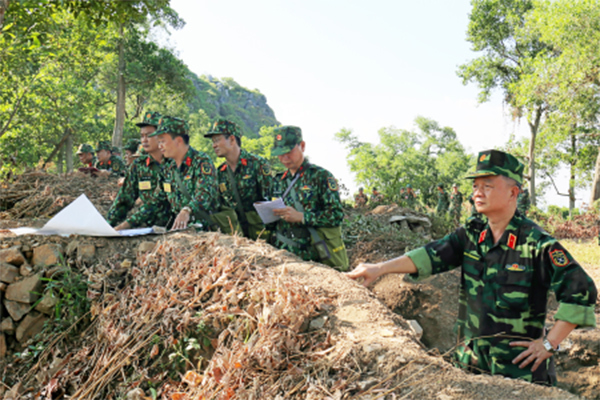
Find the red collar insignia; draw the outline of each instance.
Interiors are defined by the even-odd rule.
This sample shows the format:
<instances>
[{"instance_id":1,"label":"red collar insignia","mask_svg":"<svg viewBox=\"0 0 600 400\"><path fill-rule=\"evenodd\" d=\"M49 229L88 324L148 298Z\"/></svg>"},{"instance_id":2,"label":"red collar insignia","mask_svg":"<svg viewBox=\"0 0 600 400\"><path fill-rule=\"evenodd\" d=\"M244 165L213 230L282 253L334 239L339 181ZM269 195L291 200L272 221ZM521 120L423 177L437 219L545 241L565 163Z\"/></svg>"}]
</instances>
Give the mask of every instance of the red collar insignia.
<instances>
[{"instance_id":1,"label":"red collar insignia","mask_svg":"<svg viewBox=\"0 0 600 400\"><path fill-rule=\"evenodd\" d=\"M247 160L243 158L242 160L241 158L241 163L243 166L247 166Z\"/></svg>"},{"instance_id":2,"label":"red collar insignia","mask_svg":"<svg viewBox=\"0 0 600 400\"><path fill-rule=\"evenodd\" d=\"M481 232L479 239L478 244L482 243L485 239L486 238L487 230L485 230Z\"/></svg>"},{"instance_id":3,"label":"red collar insignia","mask_svg":"<svg viewBox=\"0 0 600 400\"><path fill-rule=\"evenodd\" d=\"M220 171L224 172L227 168L227 164L225 164L221 167Z\"/></svg>"},{"instance_id":4,"label":"red collar insignia","mask_svg":"<svg viewBox=\"0 0 600 400\"><path fill-rule=\"evenodd\" d=\"M290 170L286 171L285 172L282 177L282 180L285 179L289 171Z\"/></svg>"},{"instance_id":5,"label":"red collar insignia","mask_svg":"<svg viewBox=\"0 0 600 400\"><path fill-rule=\"evenodd\" d=\"M146 166L149 166L151 161L150 158L150 156L148 156L146 160Z\"/></svg>"},{"instance_id":6,"label":"red collar insignia","mask_svg":"<svg viewBox=\"0 0 600 400\"><path fill-rule=\"evenodd\" d=\"M111 160L109 160L108 163L108 165L111 165Z\"/></svg>"},{"instance_id":7,"label":"red collar insignia","mask_svg":"<svg viewBox=\"0 0 600 400\"><path fill-rule=\"evenodd\" d=\"M192 161L190 157L187 157L186 160L186 164L188 167L191 166Z\"/></svg>"},{"instance_id":8,"label":"red collar insignia","mask_svg":"<svg viewBox=\"0 0 600 400\"><path fill-rule=\"evenodd\" d=\"M508 237L507 244L507 246L514 250L516 246L517 237L514 234L510 233Z\"/></svg>"}]
</instances>

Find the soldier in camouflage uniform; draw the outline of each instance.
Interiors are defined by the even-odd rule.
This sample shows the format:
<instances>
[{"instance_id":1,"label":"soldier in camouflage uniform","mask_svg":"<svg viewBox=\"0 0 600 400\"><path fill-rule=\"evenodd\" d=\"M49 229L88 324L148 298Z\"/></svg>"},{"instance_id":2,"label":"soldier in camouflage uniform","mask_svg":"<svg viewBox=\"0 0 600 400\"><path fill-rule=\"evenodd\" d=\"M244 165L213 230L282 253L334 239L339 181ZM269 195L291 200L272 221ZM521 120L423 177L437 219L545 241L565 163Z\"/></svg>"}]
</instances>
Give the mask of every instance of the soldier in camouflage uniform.
<instances>
[{"instance_id":1,"label":"soldier in camouflage uniform","mask_svg":"<svg viewBox=\"0 0 600 400\"><path fill-rule=\"evenodd\" d=\"M360 187L359 189L359 193L355 195L355 208L360 208L365 207L368 202L368 197L364 192L364 188Z\"/></svg>"},{"instance_id":2,"label":"soldier in camouflage uniform","mask_svg":"<svg viewBox=\"0 0 600 400\"><path fill-rule=\"evenodd\" d=\"M442 239L410 252L399 258L379 264L363 264L347 275L352 278L364 277L366 286L385 273L410 273L414 278L421 279L462 266L458 322L459 346L455 355L457 365L475 372L482 371L542 384L555 384L552 356L561 343L575 327L592 327L596 325L594 307L597 296L597 290L592 280L561 244L534 223L516 212L518 194L524 167L513 155L494 150L479 153L476 172L468 177L474 180L474 201L478 210L487 216L489 223L471 218L455 231ZM545 327L548 292L551 288L559 303L553 327L547 333Z\"/></svg>"},{"instance_id":3,"label":"soldier in camouflage uniform","mask_svg":"<svg viewBox=\"0 0 600 400\"><path fill-rule=\"evenodd\" d=\"M136 139L129 139L127 143L124 147L125 153L125 161L128 168L134 161L138 156L137 153L139 149L140 145L140 140ZM135 125L140 126L140 123Z\"/></svg>"},{"instance_id":4,"label":"soldier in camouflage uniform","mask_svg":"<svg viewBox=\"0 0 600 400\"><path fill-rule=\"evenodd\" d=\"M202 223L204 228L208 229L211 224L209 215L218 210L218 200L215 169L209 156L192 148L189 144L189 128L187 122L179 118L164 115L160 120L157 130L149 135L151 137L158 136L159 146L164 157L168 158L163 165L161 181L162 187L171 206L171 210L174 217L173 229L185 229L189 223L196 222Z\"/></svg>"},{"instance_id":5,"label":"soldier in camouflage uniform","mask_svg":"<svg viewBox=\"0 0 600 400\"><path fill-rule=\"evenodd\" d=\"M217 168L217 180L220 205L235 210L245 237L256 239L260 236L264 239L268 233L253 206L255 202L264 201L268 199L271 176L271 168L267 160L259 156L252 154L241 148L241 142L242 132L236 124L224 119L218 119L214 124L211 130L204 136L211 139L215 153L219 157L225 157L226 161Z\"/></svg>"},{"instance_id":6,"label":"soldier in camouflage uniform","mask_svg":"<svg viewBox=\"0 0 600 400\"><path fill-rule=\"evenodd\" d=\"M444 189L444 185L441 183L437 185L438 195L438 200L436 210L436 215L441 216L445 215L448 210L449 204L449 197L447 193Z\"/></svg>"},{"instance_id":7,"label":"soldier in camouflage uniform","mask_svg":"<svg viewBox=\"0 0 600 400\"><path fill-rule=\"evenodd\" d=\"M81 163L90 168L94 166L97 160L94 154L94 149L91 145L87 144L81 144L78 149L77 154Z\"/></svg>"},{"instance_id":8,"label":"soldier in camouflage uniform","mask_svg":"<svg viewBox=\"0 0 600 400\"><path fill-rule=\"evenodd\" d=\"M462 193L459 192L457 184L453 184L452 189L452 193L450 196L450 206L449 213L452 220L457 227L460 222L461 213L462 209L463 197Z\"/></svg>"},{"instance_id":9,"label":"soldier in camouflage uniform","mask_svg":"<svg viewBox=\"0 0 600 400\"><path fill-rule=\"evenodd\" d=\"M527 216L527 214L531 204L529 192L527 188L522 188L519 194L517 210L524 216Z\"/></svg>"},{"instance_id":10,"label":"soldier in camouflage uniform","mask_svg":"<svg viewBox=\"0 0 600 400\"><path fill-rule=\"evenodd\" d=\"M107 221L117 230L133 228L143 226L167 226L171 217L170 206L165 193L160 188L161 164L163 160L163 156L158 146L158 138L148 136L156 131L161 115L157 112L149 112L145 114L142 122L135 125L140 126L141 143L145 153L134 161L127 173L123 184L107 215ZM127 218L127 214L134 208L135 202L140 197L142 204L137 211ZM127 148L128 152L134 148Z\"/></svg>"},{"instance_id":11,"label":"soldier in camouflage uniform","mask_svg":"<svg viewBox=\"0 0 600 400\"><path fill-rule=\"evenodd\" d=\"M416 210L417 206L417 200L416 195L412 188L412 184L407 184L406 188L406 192L404 198L404 203L406 207L411 209Z\"/></svg>"},{"instance_id":12,"label":"soldier in camouflage uniform","mask_svg":"<svg viewBox=\"0 0 600 400\"><path fill-rule=\"evenodd\" d=\"M288 169L274 178L272 189L272 197L282 198L286 205L285 208L274 210L274 214L281 218L276 224L274 239L275 246L289 251L299 256L306 261L310 260L317 261L345 270L348 266L346 250L341 237L341 224L344 216L342 208L337 180L329 171L308 162L304 157L305 143L302 139L302 133L300 127L290 126L285 126L275 129L275 138L272 154L277 155L284 166ZM317 243L320 239L314 235L315 230L329 228L327 235L332 235L330 243L336 242L336 247L332 248L327 245L331 257L329 260L337 259L332 263L324 258L323 250Z\"/></svg>"},{"instance_id":13,"label":"soldier in camouflage uniform","mask_svg":"<svg viewBox=\"0 0 600 400\"><path fill-rule=\"evenodd\" d=\"M121 158L116 156L112 155L112 147L109 141L100 141L97 146L96 151L97 156L98 160L96 162L94 166L99 170L101 175L120 176L124 176L126 172L126 168L124 163Z\"/></svg>"}]
</instances>

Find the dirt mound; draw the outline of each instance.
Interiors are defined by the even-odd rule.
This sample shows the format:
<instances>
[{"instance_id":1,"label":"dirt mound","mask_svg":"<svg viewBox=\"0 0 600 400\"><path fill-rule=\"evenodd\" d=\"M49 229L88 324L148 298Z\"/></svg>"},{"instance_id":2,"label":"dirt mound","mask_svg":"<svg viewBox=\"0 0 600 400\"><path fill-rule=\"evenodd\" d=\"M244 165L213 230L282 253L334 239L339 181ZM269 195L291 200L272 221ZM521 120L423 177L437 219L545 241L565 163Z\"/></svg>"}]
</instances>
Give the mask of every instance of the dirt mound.
<instances>
[{"instance_id":1,"label":"dirt mound","mask_svg":"<svg viewBox=\"0 0 600 400\"><path fill-rule=\"evenodd\" d=\"M71 250L70 263L89 277L92 303L88 325L70 337L67 332L48 332L40 340L43 345L31 344L29 356L0 361L4 376L3 382L24 398L138 398L192 399L197 398L234 399L369 399L386 398L491 399L569 399L577 397L564 391L496 377L468 374L423 348L405 321L375 298L374 294L332 269L316 264L302 262L288 253L240 238L211 234L176 233L154 238L154 245L141 239L41 238L2 238L8 246L32 246L51 241ZM74 240L95 245L94 258L86 262L71 244Z\"/></svg>"},{"instance_id":2,"label":"dirt mound","mask_svg":"<svg viewBox=\"0 0 600 400\"><path fill-rule=\"evenodd\" d=\"M49 218L61 210L82 194L86 194L101 214L106 215L119 189L116 178L96 177L78 172L71 173L66 175L56 175L36 170L15 177L13 181L0 183L0 220L8 220L42 218Z\"/></svg>"}]
</instances>

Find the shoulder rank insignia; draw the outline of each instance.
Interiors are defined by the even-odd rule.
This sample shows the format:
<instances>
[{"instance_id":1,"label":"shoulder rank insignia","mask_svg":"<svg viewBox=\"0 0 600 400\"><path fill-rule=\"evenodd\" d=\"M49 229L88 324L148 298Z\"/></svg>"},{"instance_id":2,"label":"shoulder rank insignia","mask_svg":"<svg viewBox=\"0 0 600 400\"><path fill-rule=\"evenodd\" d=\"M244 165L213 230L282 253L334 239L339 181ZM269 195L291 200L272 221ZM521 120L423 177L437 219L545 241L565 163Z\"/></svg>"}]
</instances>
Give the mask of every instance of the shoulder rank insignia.
<instances>
[{"instance_id":1,"label":"shoulder rank insignia","mask_svg":"<svg viewBox=\"0 0 600 400\"><path fill-rule=\"evenodd\" d=\"M336 179L333 177L328 177L327 180L327 185L330 190L334 191L338 191L339 188Z\"/></svg>"},{"instance_id":2,"label":"shoulder rank insignia","mask_svg":"<svg viewBox=\"0 0 600 400\"><path fill-rule=\"evenodd\" d=\"M487 232L487 228L486 230L482 231L479 237L478 244L482 243L485 240Z\"/></svg>"},{"instance_id":3,"label":"shoulder rank insignia","mask_svg":"<svg viewBox=\"0 0 600 400\"><path fill-rule=\"evenodd\" d=\"M212 175L212 166L207 162L203 162L201 165L201 169L203 174L206 175Z\"/></svg>"},{"instance_id":4,"label":"shoulder rank insignia","mask_svg":"<svg viewBox=\"0 0 600 400\"><path fill-rule=\"evenodd\" d=\"M552 261L553 264L558 267L563 267L567 265L569 263L568 258L563 250L559 249L554 250L550 252L550 257Z\"/></svg>"}]
</instances>

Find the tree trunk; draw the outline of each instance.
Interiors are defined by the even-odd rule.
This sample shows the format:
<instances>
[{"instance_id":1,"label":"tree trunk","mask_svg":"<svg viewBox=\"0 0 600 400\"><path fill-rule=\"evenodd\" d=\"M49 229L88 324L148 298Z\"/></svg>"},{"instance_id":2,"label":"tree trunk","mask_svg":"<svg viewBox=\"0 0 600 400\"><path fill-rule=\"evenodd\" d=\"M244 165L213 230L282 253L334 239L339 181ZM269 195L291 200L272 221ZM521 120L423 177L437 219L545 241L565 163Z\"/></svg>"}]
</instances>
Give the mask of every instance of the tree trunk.
<instances>
[{"instance_id":1,"label":"tree trunk","mask_svg":"<svg viewBox=\"0 0 600 400\"><path fill-rule=\"evenodd\" d=\"M4 25L4 21L6 10L8 9L9 1L10 0L0 0L0 32Z\"/></svg>"},{"instance_id":2,"label":"tree trunk","mask_svg":"<svg viewBox=\"0 0 600 400\"><path fill-rule=\"evenodd\" d=\"M64 148L63 146L59 152L58 151L58 156L56 168L57 173L62 174L64 171L64 157L65 159L64 152Z\"/></svg>"},{"instance_id":3,"label":"tree trunk","mask_svg":"<svg viewBox=\"0 0 600 400\"><path fill-rule=\"evenodd\" d=\"M572 218L573 216L573 211L575 207L575 166L577 158L577 145L575 133L574 134L574 127L571 136L571 155L569 164L570 164L569 190L569 217Z\"/></svg>"},{"instance_id":4,"label":"tree trunk","mask_svg":"<svg viewBox=\"0 0 600 400\"><path fill-rule=\"evenodd\" d=\"M52 152L44 162L42 168L45 168L46 166L63 147L65 143L69 137L71 132L69 128L66 128L63 136Z\"/></svg>"},{"instance_id":5,"label":"tree trunk","mask_svg":"<svg viewBox=\"0 0 600 400\"><path fill-rule=\"evenodd\" d=\"M118 58L118 76L117 91L116 114L115 124L112 139L113 146L122 147L123 131L125 115L126 87L125 78L125 72L126 62L124 52L124 28L122 23L119 27Z\"/></svg>"},{"instance_id":6,"label":"tree trunk","mask_svg":"<svg viewBox=\"0 0 600 400\"><path fill-rule=\"evenodd\" d=\"M69 173L73 171L73 136L69 135L67 138L65 145L63 146L65 151L66 168L66 172ZM70 128L68 132L71 132Z\"/></svg>"},{"instance_id":7,"label":"tree trunk","mask_svg":"<svg viewBox=\"0 0 600 400\"><path fill-rule=\"evenodd\" d=\"M596 200L600 199L600 147L599 150L598 155L596 160L594 178L593 178L591 194L589 203L590 207Z\"/></svg>"},{"instance_id":8,"label":"tree trunk","mask_svg":"<svg viewBox=\"0 0 600 400\"><path fill-rule=\"evenodd\" d=\"M537 135L542 115L543 115L543 107L539 106L535 112L535 117L533 122L529 122L531 137L529 148L529 162L528 169L530 178L529 185L530 199L533 206L537 206L537 198L535 188L536 187L535 180L535 147Z\"/></svg>"}]
</instances>

